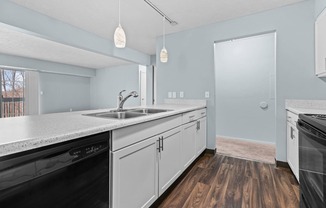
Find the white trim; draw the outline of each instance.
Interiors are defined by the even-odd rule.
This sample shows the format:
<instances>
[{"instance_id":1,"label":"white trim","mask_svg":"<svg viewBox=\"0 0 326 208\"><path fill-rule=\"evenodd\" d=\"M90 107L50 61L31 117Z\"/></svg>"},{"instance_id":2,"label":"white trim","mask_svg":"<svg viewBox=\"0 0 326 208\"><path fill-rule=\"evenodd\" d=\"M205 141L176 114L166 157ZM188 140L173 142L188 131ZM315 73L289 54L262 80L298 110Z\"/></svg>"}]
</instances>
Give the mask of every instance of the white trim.
<instances>
[{"instance_id":1,"label":"white trim","mask_svg":"<svg viewBox=\"0 0 326 208\"><path fill-rule=\"evenodd\" d=\"M264 144L272 145L276 146L276 144L272 142L263 141L250 139L236 137L224 136L220 135L216 135L216 140L219 137L227 139L230 139L237 140L250 142Z\"/></svg>"}]
</instances>

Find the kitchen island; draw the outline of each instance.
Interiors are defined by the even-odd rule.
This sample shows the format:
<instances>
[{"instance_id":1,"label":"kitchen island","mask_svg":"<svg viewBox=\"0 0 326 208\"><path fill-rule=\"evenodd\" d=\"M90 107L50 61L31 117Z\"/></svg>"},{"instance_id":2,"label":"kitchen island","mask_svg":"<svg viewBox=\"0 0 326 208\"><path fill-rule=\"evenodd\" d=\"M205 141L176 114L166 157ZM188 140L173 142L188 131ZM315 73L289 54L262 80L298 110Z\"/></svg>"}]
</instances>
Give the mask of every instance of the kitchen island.
<instances>
[{"instance_id":1,"label":"kitchen island","mask_svg":"<svg viewBox=\"0 0 326 208\"><path fill-rule=\"evenodd\" d=\"M86 114L109 111L113 109L105 109L85 111L81 111L28 116L8 118L0 119L0 157L11 154L41 147L75 139L95 134L138 124L155 120L162 118L184 113L198 109L205 108L205 105L181 105L161 104L163 105L147 106L145 108L158 108L169 109L171 111L133 118L125 119L109 119L86 116L82 114Z\"/></svg>"},{"instance_id":2,"label":"kitchen island","mask_svg":"<svg viewBox=\"0 0 326 208\"><path fill-rule=\"evenodd\" d=\"M51 177L60 177L60 187L73 187L66 190L70 194L75 195L86 200L72 200L64 202L66 194L62 196L63 206L78 207L82 204L93 207L112 207L116 208L133 207L149 207L163 194L206 148L206 105L164 104L165 105L145 106L125 110L130 115L136 115L135 111L156 112L154 113L144 113L140 116L124 119L105 118L115 109L106 109L42 115L0 119L1 132L0 141L0 163L4 165L0 170L0 186L7 187L2 190L11 193L9 187L21 186L19 193L24 195L23 187L33 187L34 180L42 180L46 185ZM44 188L33 188L27 192L30 196L23 202L35 205L33 201L41 199L36 191ZM12 198L0 199L0 205L11 205L19 195L10 193ZM47 201L36 201L41 206L47 206L54 196L46 194ZM94 197L89 200L85 199L81 190L91 188L90 192L83 193ZM89 179L96 181L88 183L83 178L87 172ZM52 191L59 183L51 185ZM78 188L80 184L85 184L83 188ZM96 205L97 201L101 202L101 206ZM44 189L43 193L47 193L48 189ZM71 206L72 201L77 203ZM11 161L15 162L15 166Z\"/></svg>"}]
</instances>

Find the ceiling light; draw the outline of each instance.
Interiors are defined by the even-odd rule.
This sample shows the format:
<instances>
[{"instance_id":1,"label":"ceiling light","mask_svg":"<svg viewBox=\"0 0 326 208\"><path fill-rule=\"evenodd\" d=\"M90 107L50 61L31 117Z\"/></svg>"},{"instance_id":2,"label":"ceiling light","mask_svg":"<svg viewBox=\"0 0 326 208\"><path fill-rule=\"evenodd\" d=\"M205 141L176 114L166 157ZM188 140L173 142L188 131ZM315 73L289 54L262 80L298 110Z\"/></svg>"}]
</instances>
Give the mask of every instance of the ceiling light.
<instances>
[{"instance_id":1,"label":"ceiling light","mask_svg":"<svg viewBox=\"0 0 326 208\"><path fill-rule=\"evenodd\" d=\"M163 16L163 47L160 53L160 60L162 63L166 63L168 60L168 53L165 47L165 16Z\"/></svg>"},{"instance_id":2,"label":"ceiling light","mask_svg":"<svg viewBox=\"0 0 326 208\"><path fill-rule=\"evenodd\" d=\"M126 44L126 36L124 31L120 23L120 0L119 1L119 24L115 31L114 36L114 42L116 47L119 48L125 48Z\"/></svg>"}]
</instances>

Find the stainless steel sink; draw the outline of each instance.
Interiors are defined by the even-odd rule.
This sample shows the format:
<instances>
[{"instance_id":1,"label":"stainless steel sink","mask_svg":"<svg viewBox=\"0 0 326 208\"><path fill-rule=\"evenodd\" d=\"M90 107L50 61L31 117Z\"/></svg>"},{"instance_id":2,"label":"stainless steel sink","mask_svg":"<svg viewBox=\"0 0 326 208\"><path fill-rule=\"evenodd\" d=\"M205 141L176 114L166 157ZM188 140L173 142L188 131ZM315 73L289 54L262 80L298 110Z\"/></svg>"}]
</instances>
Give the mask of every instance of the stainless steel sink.
<instances>
[{"instance_id":1,"label":"stainless steel sink","mask_svg":"<svg viewBox=\"0 0 326 208\"><path fill-rule=\"evenodd\" d=\"M137 117L144 116L151 114L161 113L170 111L172 110L162 109L143 108L137 108L135 109L123 109L122 111L112 110L104 112L87 114L83 114L83 115L88 116L99 117L104 118L123 119L133 118Z\"/></svg>"},{"instance_id":2,"label":"stainless steel sink","mask_svg":"<svg viewBox=\"0 0 326 208\"><path fill-rule=\"evenodd\" d=\"M145 108L141 108L139 109L131 109L127 111L131 112L135 112L147 114L152 114L166 112L170 111L172 110L162 109L157 109Z\"/></svg>"},{"instance_id":3,"label":"stainless steel sink","mask_svg":"<svg viewBox=\"0 0 326 208\"><path fill-rule=\"evenodd\" d=\"M99 117L103 118L107 118L122 119L134 118L136 117L145 116L148 114L133 112L128 112L124 111L126 112L107 112L97 113L89 114L85 114L83 115L90 116Z\"/></svg>"}]
</instances>

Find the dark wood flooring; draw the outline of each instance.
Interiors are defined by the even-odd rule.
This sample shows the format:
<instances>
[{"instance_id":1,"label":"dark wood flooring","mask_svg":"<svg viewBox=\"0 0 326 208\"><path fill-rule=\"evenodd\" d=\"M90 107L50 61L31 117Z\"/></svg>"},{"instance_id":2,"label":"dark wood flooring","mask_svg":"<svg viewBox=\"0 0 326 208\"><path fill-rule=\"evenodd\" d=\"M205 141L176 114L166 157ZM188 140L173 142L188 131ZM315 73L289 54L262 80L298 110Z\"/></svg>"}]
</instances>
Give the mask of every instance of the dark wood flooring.
<instances>
[{"instance_id":1,"label":"dark wood flooring","mask_svg":"<svg viewBox=\"0 0 326 208\"><path fill-rule=\"evenodd\" d=\"M210 207L224 208L299 208L299 187L297 182L290 170L283 168L277 168L273 165L239 159L216 154L216 155L205 154L199 159L181 181L178 185L176 185L163 201L155 206L161 208L212 208Z\"/></svg>"}]
</instances>

